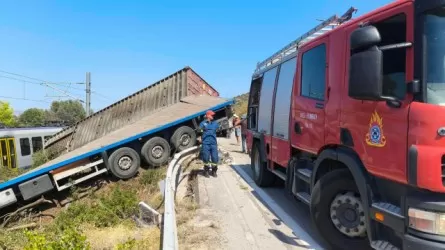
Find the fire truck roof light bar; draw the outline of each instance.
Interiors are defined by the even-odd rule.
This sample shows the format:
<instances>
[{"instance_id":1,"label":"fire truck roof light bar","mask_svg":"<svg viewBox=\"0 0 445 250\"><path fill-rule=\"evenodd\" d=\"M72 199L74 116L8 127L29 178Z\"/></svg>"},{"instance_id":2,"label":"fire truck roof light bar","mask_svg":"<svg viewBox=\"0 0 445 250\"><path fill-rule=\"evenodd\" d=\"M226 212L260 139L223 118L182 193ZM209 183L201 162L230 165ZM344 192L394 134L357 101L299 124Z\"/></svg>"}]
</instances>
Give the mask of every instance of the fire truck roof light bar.
<instances>
[{"instance_id":1,"label":"fire truck roof light bar","mask_svg":"<svg viewBox=\"0 0 445 250\"><path fill-rule=\"evenodd\" d=\"M286 46L265 60L258 63L254 75L259 74L278 63L284 58L289 55L295 53L301 45L318 37L334 29L343 23L351 19L353 13L357 11L354 7L350 7L345 14L340 17L335 15L326 20L298 38L290 43Z\"/></svg>"}]
</instances>

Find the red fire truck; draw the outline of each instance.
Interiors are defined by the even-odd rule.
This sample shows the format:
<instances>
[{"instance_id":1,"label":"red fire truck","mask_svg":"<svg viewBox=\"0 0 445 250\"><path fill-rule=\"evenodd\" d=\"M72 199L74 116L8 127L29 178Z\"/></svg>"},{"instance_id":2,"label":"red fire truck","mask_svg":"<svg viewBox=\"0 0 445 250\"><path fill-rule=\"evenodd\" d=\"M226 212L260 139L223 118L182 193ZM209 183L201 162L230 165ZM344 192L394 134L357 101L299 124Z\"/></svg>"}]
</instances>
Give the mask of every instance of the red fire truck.
<instances>
[{"instance_id":1,"label":"red fire truck","mask_svg":"<svg viewBox=\"0 0 445 250\"><path fill-rule=\"evenodd\" d=\"M248 112L248 147L251 153L252 167L256 183L263 187L270 186L277 178L284 179L286 189L300 201L310 206L311 218L320 234L335 249L363 249L371 247L375 249L445 249L445 0L400 0L357 18L352 18L353 7L343 16L330 18L257 65L251 82Z\"/></svg>"}]
</instances>

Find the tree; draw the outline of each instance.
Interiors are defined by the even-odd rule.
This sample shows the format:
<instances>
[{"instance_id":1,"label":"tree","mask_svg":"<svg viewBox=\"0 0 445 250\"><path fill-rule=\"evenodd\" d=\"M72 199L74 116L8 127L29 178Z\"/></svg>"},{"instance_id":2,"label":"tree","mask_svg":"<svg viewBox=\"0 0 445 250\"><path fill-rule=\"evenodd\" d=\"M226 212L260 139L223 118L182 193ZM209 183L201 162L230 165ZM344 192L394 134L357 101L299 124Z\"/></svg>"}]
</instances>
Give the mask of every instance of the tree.
<instances>
[{"instance_id":1,"label":"tree","mask_svg":"<svg viewBox=\"0 0 445 250\"><path fill-rule=\"evenodd\" d=\"M74 124L79 121L85 118L86 114L85 110L80 102L72 100L65 101L56 101L52 102L50 109L46 114L47 121L57 122L61 122L70 125Z\"/></svg>"},{"instance_id":2,"label":"tree","mask_svg":"<svg viewBox=\"0 0 445 250\"><path fill-rule=\"evenodd\" d=\"M32 108L25 110L19 117L19 124L23 126L43 126L45 123L45 110L36 108Z\"/></svg>"},{"instance_id":3,"label":"tree","mask_svg":"<svg viewBox=\"0 0 445 250\"><path fill-rule=\"evenodd\" d=\"M16 125L16 121L14 117L13 109L12 108L8 102L0 101L0 121L1 125L8 127L11 127Z\"/></svg>"}]
</instances>

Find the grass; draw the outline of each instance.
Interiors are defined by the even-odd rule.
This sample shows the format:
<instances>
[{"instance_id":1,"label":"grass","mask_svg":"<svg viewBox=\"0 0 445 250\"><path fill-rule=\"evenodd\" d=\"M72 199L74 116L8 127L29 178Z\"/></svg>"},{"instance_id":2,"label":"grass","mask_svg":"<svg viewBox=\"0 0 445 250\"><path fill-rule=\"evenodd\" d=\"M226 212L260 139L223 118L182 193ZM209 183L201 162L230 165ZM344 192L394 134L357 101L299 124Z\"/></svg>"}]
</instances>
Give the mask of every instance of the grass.
<instances>
[{"instance_id":1,"label":"grass","mask_svg":"<svg viewBox=\"0 0 445 250\"><path fill-rule=\"evenodd\" d=\"M44 249L58 250L66 249L70 250L85 249L159 249L160 243L160 229L154 226L147 228L137 228L131 217L138 214L138 201L144 201L155 208L162 208L162 196L159 192L158 182L165 177L166 167L153 169L141 170L140 175L127 181L112 182L86 197L80 200L75 201L68 206L54 212L55 219L48 223L42 224L32 231L22 230L12 231L0 230L0 249L26 249L31 250ZM76 197L76 189L74 188L71 195Z\"/></svg>"},{"instance_id":2,"label":"grass","mask_svg":"<svg viewBox=\"0 0 445 250\"><path fill-rule=\"evenodd\" d=\"M76 227L84 223L91 224L98 228L115 226L123 221L128 219L131 215L136 214L138 199L134 190L123 190L121 186L117 185L112 189L110 193L99 195L93 195L89 202L76 202L69 206L67 210L61 212L54 221L55 228L62 231L66 228Z\"/></svg>"},{"instance_id":3,"label":"grass","mask_svg":"<svg viewBox=\"0 0 445 250\"><path fill-rule=\"evenodd\" d=\"M24 169L14 168L15 169L3 168L0 172L0 183L1 183L25 173L37 167L42 165L47 162L55 158L55 157L45 150L40 150L32 155L33 164L31 168Z\"/></svg>"},{"instance_id":4,"label":"grass","mask_svg":"<svg viewBox=\"0 0 445 250\"><path fill-rule=\"evenodd\" d=\"M32 157L33 163L32 167L35 168L42 165L51 160L56 158L56 155L53 154L46 150L41 150L34 153L33 153Z\"/></svg>"}]
</instances>

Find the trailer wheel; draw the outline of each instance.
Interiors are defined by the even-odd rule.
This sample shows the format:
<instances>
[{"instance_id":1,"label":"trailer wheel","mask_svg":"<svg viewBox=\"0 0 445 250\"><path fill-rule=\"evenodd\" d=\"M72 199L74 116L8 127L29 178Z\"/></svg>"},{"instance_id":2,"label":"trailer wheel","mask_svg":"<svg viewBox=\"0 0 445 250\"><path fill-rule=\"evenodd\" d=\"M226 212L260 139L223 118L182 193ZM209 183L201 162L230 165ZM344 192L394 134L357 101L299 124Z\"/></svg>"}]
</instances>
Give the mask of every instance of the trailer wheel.
<instances>
[{"instance_id":1,"label":"trailer wheel","mask_svg":"<svg viewBox=\"0 0 445 250\"><path fill-rule=\"evenodd\" d=\"M170 146L168 142L163 138L159 137L154 137L145 142L145 143L142 148L141 153L141 154L146 162L150 165L155 167L160 166L168 162L170 154Z\"/></svg>"},{"instance_id":2,"label":"trailer wheel","mask_svg":"<svg viewBox=\"0 0 445 250\"><path fill-rule=\"evenodd\" d=\"M251 165L253 176L253 178L256 184L261 187L267 187L273 185L275 181L276 177L274 174L267 169L267 164L261 161L261 158L258 143L255 143L252 150Z\"/></svg>"},{"instance_id":3,"label":"trailer wheel","mask_svg":"<svg viewBox=\"0 0 445 250\"><path fill-rule=\"evenodd\" d=\"M175 131L171 137L170 141L171 143L177 151L178 152L182 151L188 148L193 147L196 143L196 135L195 131L191 128L187 126L182 126L175 130Z\"/></svg>"},{"instance_id":4,"label":"trailer wheel","mask_svg":"<svg viewBox=\"0 0 445 250\"><path fill-rule=\"evenodd\" d=\"M133 148L123 147L118 149L111 154L109 158L109 162L110 170L115 177L122 179L128 179L136 175L139 169L140 165L140 158L138 154Z\"/></svg>"},{"instance_id":5,"label":"trailer wheel","mask_svg":"<svg viewBox=\"0 0 445 250\"><path fill-rule=\"evenodd\" d=\"M366 231L366 219L363 205L357 187L348 170L334 170L322 177L315 185L312 191L310 208L311 212L311 217L320 235L335 249L370 249L369 242Z\"/></svg>"}]
</instances>

